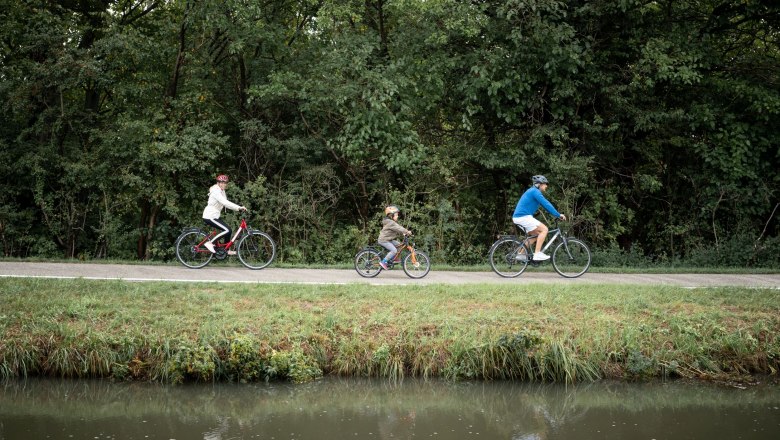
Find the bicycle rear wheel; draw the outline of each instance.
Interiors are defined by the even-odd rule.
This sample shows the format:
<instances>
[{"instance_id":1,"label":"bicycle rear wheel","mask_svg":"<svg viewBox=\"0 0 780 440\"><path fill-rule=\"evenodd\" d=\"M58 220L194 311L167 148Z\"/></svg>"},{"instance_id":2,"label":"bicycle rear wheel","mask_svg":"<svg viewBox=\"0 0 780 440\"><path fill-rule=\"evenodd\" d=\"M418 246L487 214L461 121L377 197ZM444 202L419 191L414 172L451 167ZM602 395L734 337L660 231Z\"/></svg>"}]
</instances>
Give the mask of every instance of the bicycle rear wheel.
<instances>
[{"instance_id":1,"label":"bicycle rear wheel","mask_svg":"<svg viewBox=\"0 0 780 440\"><path fill-rule=\"evenodd\" d=\"M424 253L416 250L414 254L416 262L413 261L412 257L412 253L407 254L404 259L402 267L407 276L417 279L425 277L430 272L430 261L428 256Z\"/></svg>"},{"instance_id":2,"label":"bicycle rear wheel","mask_svg":"<svg viewBox=\"0 0 780 440\"><path fill-rule=\"evenodd\" d=\"M374 277L380 273L382 269L379 263L381 259L381 255L376 251L372 249L363 249L356 254L354 266L356 271L362 276L368 278Z\"/></svg>"},{"instance_id":3,"label":"bicycle rear wheel","mask_svg":"<svg viewBox=\"0 0 780 440\"><path fill-rule=\"evenodd\" d=\"M239 259L247 268L256 270L265 268L272 262L275 256L275 243L269 235L263 232L257 231L252 231L246 235L238 242L237 251L237 255Z\"/></svg>"},{"instance_id":4,"label":"bicycle rear wheel","mask_svg":"<svg viewBox=\"0 0 780 440\"><path fill-rule=\"evenodd\" d=\"M189 231L181 234L177 239L175 245L177 259L186 267L195 269L204 267L211 261L214 255L202 245L207 239L207 235L201 231Z\"/></svg>"},{"instance_id":5,"label":"bicycle rear wheel","mask_svg":"<svg viewBox=\"0 0 780 440\"><path fill-rule=\"evenodd\" d=\"M528 264L527 252L521 252L523 245L519 240L512 238L506 238L496 242L491 248L489 255L490 264L494 272L503 277L516 277L523 273Z\"/></svg>"},{"instance_id":6,"label":"bicycle rear wheel","mask_svg":"<svg viewBox=\"0 0 780 440\"><path fill-rule=\"evenodd\" d=\"M554 251L551 258L553 267L561 276L569 278L575 278L581 276L588 270L591 263L591 253L587 245L578 239L573 238L569 238L557 246Z\"/></svg>"}]
</instances>

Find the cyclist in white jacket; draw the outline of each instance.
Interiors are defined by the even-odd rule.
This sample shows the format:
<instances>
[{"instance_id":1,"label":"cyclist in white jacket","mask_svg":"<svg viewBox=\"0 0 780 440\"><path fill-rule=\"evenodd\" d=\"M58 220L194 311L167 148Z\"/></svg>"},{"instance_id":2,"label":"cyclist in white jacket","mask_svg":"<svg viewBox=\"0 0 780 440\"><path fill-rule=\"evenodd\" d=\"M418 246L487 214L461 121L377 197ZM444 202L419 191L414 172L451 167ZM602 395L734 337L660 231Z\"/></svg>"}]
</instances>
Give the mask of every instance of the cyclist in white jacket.
<instances>
[{"instance_id":1,"label":"cyclist in white jacket","mask_svg":"<svg viewBox=\"0 0 780 440\"><path fill-rule=\"evenodd\" d=\"M208 203L203 212L202 218L207 225L215 227L218 232L212 239L204 244L207 249L214 254L215 250L214 244L219 239L223 237L225 242L229 241L231 237L231 229L225 222L219 219L221 212L224 208L228 208L234 211L246 211L246 207L238 205L228 200L225 192L229 179L227 175L222 174L216 177L217 183L210 187ZM228 255L234 255L236 251L228 251Z\"/></svg>"}]
</instances>

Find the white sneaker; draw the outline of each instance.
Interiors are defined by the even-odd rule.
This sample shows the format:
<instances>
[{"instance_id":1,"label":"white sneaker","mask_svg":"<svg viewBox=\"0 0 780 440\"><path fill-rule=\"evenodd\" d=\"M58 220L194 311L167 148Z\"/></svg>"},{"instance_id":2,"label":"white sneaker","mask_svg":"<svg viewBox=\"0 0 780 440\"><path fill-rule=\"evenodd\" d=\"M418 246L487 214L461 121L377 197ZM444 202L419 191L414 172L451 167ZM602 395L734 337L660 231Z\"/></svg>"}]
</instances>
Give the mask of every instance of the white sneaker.
<instances>
[{"instance_id":1,"label":"white sneaker","mask_svg":"<svg viewBox=\"0 0 780 440\"><path fill-rule=\"evenodd\" d=\"M525 254L526 253L516 254L515 259L517 261L526 261L527 259L527 255Z\"/></svg>"},{"instance_id":2,"label":"white sneaker","mask_svg":"<svg viewBox=\"0 0 780 440\"><path fill-rule=\"evenodd\" d=\"M204 245L211 253L215 253L215 249L213 244L209 241L208 241L204 243Z\"/></svg>"},{"instance_id":3,"label":"white sneaker","mask_svg":"<svg viewBox=\"0 0 780 440\"><path fill-rule=\"evenodd\" d=\"M533 261L545 261L551 258L543 252L538 252L533 254Z\"/></svg>"}]
</instances>

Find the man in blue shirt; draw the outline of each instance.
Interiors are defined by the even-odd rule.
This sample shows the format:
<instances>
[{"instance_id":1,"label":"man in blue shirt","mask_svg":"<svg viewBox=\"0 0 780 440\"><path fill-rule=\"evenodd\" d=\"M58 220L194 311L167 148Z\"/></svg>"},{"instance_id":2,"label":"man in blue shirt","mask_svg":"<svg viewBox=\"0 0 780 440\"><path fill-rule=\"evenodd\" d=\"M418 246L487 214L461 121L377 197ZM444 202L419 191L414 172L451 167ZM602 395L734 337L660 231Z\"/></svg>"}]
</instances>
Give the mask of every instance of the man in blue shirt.
<instances>
[{"instance_id":1,"label":"man in blue shirt","mask_svg":"<svg viewBox=\"0 0 780 440\"><path fill-rule=\"evenodd\" d=\"M532 177L533 186L524 193L519 200L513 215L513 222L524 230L529 235L537 235L536 239L532 239L531 244L536 243L535 247L535 251L532 257L534 261L542 261L547 260L551 257L540 251L548 233L548 227L533 217L541 204L550 214L565 221L566 217L558 212L542 193L547 190L548 184L548 180L542 175L537 175ZM528 258L524 255L518 255L517 258Z\"/></svg>"}]
</instances>

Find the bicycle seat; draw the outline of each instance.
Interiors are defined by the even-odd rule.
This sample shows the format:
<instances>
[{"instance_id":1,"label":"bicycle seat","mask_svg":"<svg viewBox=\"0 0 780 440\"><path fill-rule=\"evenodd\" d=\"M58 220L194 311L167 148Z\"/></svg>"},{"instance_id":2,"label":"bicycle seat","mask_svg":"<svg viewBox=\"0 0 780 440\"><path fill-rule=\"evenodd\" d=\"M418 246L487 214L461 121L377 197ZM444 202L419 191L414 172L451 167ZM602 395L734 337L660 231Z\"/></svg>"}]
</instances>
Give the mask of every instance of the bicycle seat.
<instances>
[{"instance_id":1,"label":"bicycle seat","mask_svg":"<svg viewBox=\"0 0 780 440\"><path fill-rule=\"evenodd\" d=\"M519 232L518 235L521 236L528 237L526 232L524 228L517 224L515 224L516 228Z\"/></svg>"}]
</instances>

